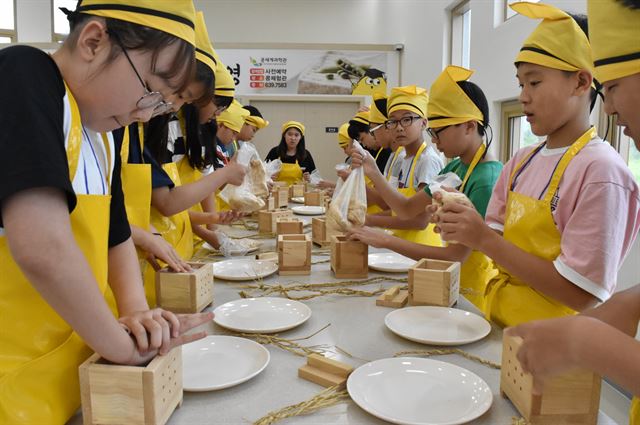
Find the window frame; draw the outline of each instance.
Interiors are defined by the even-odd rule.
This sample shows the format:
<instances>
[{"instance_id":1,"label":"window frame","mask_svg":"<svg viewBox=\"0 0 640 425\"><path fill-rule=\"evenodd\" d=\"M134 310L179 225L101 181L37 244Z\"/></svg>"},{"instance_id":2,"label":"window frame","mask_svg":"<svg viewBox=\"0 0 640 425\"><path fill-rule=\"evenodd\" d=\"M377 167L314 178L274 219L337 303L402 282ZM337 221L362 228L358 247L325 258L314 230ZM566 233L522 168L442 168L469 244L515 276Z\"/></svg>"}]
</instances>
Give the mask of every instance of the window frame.
<instances>
[{"instance_id":1,"label":"window frame","mask_svg":"<svg viewBox=\"0 0 640 425\"><path fill-rule=\"evenodd\" d=\"M452 7L449 13L450 36L449 63L469 68L471 64L464 64L464 16L467 12L471 12L471 0L462 0ZM469 63L471 55L470 48L471 40L471 34L469 34ZM456 34L463 34L457 41ZM471 27L469 24L469 32L471 31Z\"/></svg>"},{"instance_id":2,"label":"window frame","mask_svg":"<svg viewBox=\"0 0 640 425\"><path fill-rule=\"evenodd\" d=\"M14 43L17 42L17 0L12 0L13 2L13 14L14 28L13 30L9 29L0 29L0 37L6 37L10 38L10 43Z\"/></svg>"},{"instance_id":3,"label":"window frame","mask_svg":"<svg viewBox=\"0 0 640 425\"><path fill-rule=\"evenodd\" d=\"M522 104L516 99L511 99L501 103L501 121L500 144L500 158L504 164L515 154L514 143L514 136L516 132L510 127L511 119L524 116L524 112Z\"/></svg>"}]
</instances>

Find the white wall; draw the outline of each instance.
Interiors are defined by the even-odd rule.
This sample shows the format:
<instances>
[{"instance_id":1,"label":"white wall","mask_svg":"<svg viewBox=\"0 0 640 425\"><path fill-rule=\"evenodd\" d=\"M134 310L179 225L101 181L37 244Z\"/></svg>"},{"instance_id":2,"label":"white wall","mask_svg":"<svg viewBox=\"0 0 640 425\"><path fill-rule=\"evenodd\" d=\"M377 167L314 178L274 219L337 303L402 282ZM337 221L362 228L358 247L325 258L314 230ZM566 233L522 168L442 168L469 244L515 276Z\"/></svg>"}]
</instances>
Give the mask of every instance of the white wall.
<instances>
[{"instance_id":1,"label":"white wall","mask_svg":"<svg viewBox=\"0 0 640 425\"><path fill-rule=\"evenodd\" d=\"M52 38L52 4L50 0L18 0L16 9L17 21L17 36L18 42L24 43L41 42L51 42Z\"/></svg>"}]
</instances>

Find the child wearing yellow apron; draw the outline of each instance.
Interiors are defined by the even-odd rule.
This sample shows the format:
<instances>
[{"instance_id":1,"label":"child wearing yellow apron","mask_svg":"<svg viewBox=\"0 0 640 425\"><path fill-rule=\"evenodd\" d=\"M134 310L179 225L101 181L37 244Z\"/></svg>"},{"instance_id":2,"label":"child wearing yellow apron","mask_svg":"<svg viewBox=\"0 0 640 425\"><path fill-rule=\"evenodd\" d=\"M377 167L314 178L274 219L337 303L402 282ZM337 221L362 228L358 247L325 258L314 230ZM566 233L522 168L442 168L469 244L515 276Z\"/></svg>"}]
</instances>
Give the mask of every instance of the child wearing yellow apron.
<instances>
[{"instance_id":1,"label":"child wearing yellow apron","mask_svg":"<svg viewBox=\"0 0 640 425\"><path fill-rule=\"evenodd\" d=\"M398 172L397 179L391 179L391 185L397 184L398 190L403 196L410 198L424 188L428 182L440 172L444 165L433 148L423 139L423 132L426 127L428 96L425 89L414 85L393 88L387 103L387 111L389 119L385 124L387 130L393 133L395 143L403 148L399 153L396 160ZM421 211L412 218L401 218L396 216L376 215L367 215L366 225L394 229L394 235L408 241L440 247L441 243L439 236L433 232L434 225L428 223L428 217L425 211Z\"/></svg>"},{"instance_id":2,"label":"child wearing yellow apron","mask_svg":"<svg viewBox=\"0 0 640 425\"><path fill-rule=\"evenodd\" d=\"M611 379L634 395L629 416L629 424L640 425L640 370L638 363L640 344L635 338L640 317L640 284L627 290L620 292L598 307L573 317L533 322L509 330L512 334L523 338L523 345L518 355L537 381L576 367L592 370ZM605 110L608 114L617 115L618 122L626 126L625 133L634 139L636 149L640 149L640 97L640 8L633 9L615 0L588 0L589 34L593 52L596 78L604 85Z\"/></svg>"},{"instance_id":3,"label":"child wearing yellow apron","mask_svg":"<svg viewBox=\"0 0 640 425\"><path fill-rule=\"evenodd\" d=\"M202 333L187 338L175 330L181 321L180 333L210 319L210 314L198 315L190 324L169 312L147 308L126 214L120 175L120 159L112 138L98 134L165 111L172 98L164 98L157 90L168 91L170 83L186 84L192 66L194 37L193 30L194 10L190 0L158 4L133 0L127 2L84 0L69 15L71 35L53 56L28 46L9 47L0 51L0 82L5 102L1 108L0 169L2 180L0 230L0 276L0 423L23 424L64 424L80 405L77 368L94 350L112 363L140 364L176 345L202 337ZM170 80L151 74L152 55L159 57L161 64L176 71ZM121 318L116 320L102 297L108 284L113 291ZM150 91L142 81L154 81ZM135 51L135 64L128 55Z\"/></svg>"},{"instance_id":4,"label":"child wearing yellow apron","mask_svg":"<svg viewBox=\"0 0 640 425\"><path fill-rule=\"evenodd\" d=\"M271 161L277 159L282 160L282 168L278 175L272 177L276 181L286 182L288 186L308 180L310 173L314 171L316 167L310 152L305 147L305 127L302 123L295 121L287 121L282 126L282 135L279 145L271 149L266 157L266 161Z\"/></svg>"},{"instance_id":5,"label":"child wearing yellow apron","mask_svg":"<svg viewBox=\"0 0 640 425\"><path fill-rule=\"evenodd\" d=\"M460 67L450 66L445 69L431 86L428 106L429 132L438 149L448 158L453 159L439 174L452 172L458 175L463 183L458 189L469 198L478 212L484 215L494 186L502 168L502 164L486 153L490 142L486 133L489 123L488 103L481 89L467 80L474 72ZM407 241L363 226L352 231L350 236L373 246L387 248L415 259L428 258L462 262L460 283L462 294L481 309L486 282L497 273L488 258L482 253L457 244L450 244L444 247L436 247ZM428 187L408 199L387 185L373 162L373 158L369 157L365 159L365 172L370 174L378 192L399 216L413 216L422 211L432 203L432 195ZM486 135L488 140L486 146L482 141Z\"/></svg>"},{"instance_id":6,"label":"child wearing yellow apron","mask_svg":"<svg viewBox=\"0 0 640 425\"><path fill-rule=\"evenodd\" d=\"M533 133L547 138L541 145L521 149L505 166L495 187L487 211L485 224L477 212L459 204L446 205L438 218L443 238L455 240L492 258L499 269L499 275L489 281L485 295L485 316L501 326L515 325L533 320L571 315L609 298L615 288L618 270L640 226L640 202L637 183L617 152L607 143L597 137L596 130L589 123L589 113L596 95L592 85L593 65L590 45L585 33L573 17L550 5L522 2L510 6L519 13L542 21L525 42L516 59L517 74L521 87L520 99Z\"/></svg>"}]
</instances>

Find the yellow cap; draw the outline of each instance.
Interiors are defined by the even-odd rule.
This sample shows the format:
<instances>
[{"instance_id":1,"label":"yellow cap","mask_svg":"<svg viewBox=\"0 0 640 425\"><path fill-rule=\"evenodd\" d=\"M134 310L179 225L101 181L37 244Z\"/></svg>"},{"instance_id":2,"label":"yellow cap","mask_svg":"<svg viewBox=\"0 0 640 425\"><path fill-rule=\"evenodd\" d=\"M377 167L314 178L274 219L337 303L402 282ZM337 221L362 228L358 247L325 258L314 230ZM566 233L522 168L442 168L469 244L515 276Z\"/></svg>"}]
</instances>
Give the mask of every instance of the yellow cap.
<instances>
[{"instance_id":1,"label":"yellow cap","mask_svg":"<svg viewBox=\"0 0 640 425\"><path fill-rule=\"evenodd\" d=\"M269 121L263 119L263 118L256 116L248 115L245 120L246 123L254 126L259 129L262 129L269 125Z\"/></svg>"},{"instance_id":2,"label":"yellow cap","mask_svg":"<svg viewBox=\"0 0 640 425\"><path fill-rule=\"evenodd\" d=\"M339 127L338 136L337 135L339 147L343 149L347 147L351 143L351 139L349 136L348 131L349 125L348 123L344 123Z\"/></svg>"},{"instance_id":3,"label":"yellow cap","mask_svg":"<svg viewBox=\"0 0 640 425\"><path fill-rule=\"evenodd\" d=\"M428 118L430 127L436 128L459 124L465 122L474 120L484 123L484 115L456 82L468 80L474 71L460 67L450 65L444 70L434 82L430 89L430 96L428 106Z\"/></svg>"},{"instance_id":4,"label":"yellow cap","mask_svg":"<svg viewBox=\"0 0 640 425\"><path fill-rule=\"evenodd\" d=\"M195 12L192 0L80 0L76 12L125 21L148 27L171 34L186 41L195 47Z\"/></svg>"},{"instance_id":5,"label":"yellow cap","mask_svg":"<svg viewBox=\"0 0 640 425\"><path fill-rule=\"evenodd\" d=\"M597 79L602 83L634 74L640 73L640 9L631 9L614 0L588 0L588 8L589 30Z\"/></svg>"},{"instance_id":6,"label":"yellow cap","mask_svg":"<svg viewBox=\"0 0 640 425\"><path fill-rule=\"evenodd\" d=\"M387 119L386 110L382 111L377 108L375 101L378 100L387 98L387 96L381 93L373 93L373 101L370 107L369 116L369 120L371 124L380 124L384 123Z\"/></svg>"},{"instance_id":7,"label":"yellow cap","mask_svg":"<svg viewBox=\"0 0 640 425\"><path fill-rule=\"evenodd\" d=\"M563 11L551 5L541 3L519 2L509 6L518 13L533 19L544 19L525 41L515 61L535 64L555 69L569 71L588 70L593 74L593 68L591 48L587 36L571 16Z\"/></svg>"},{"instance_id":8,"label":"yellow cap","mask_svg":"<svg viewBox=\"0 0 640 425\"><path fill-rule=\"evenodd\" d=\"M369 118L370 114L369 111L360 111L351 119L354 121L359 122L363 124L368 126L370 122Z\"/></svg>"},{"instance_id":9,"label":"yellow cap","mask_svg":"<svg viewBox=\"0 0 640 425\"><path fill-rule=\"evenodd\" d=\"M217 65L213 48L208 33L204 17L204 13L199 10L196 14L195 34L196 40L195 58L209 67L215 75Z\"/></svg>"},{"instance_id":10,"label":"yellow cap","mask_svg":"<svg viewBox=\"0 0 640 425\"><path fill-rule=\"evenodd\" d=\"M288 121L283 124L281 129L282 134L284 134L288 128L295 128L299 130L301 133L303 137L305 132L305 127L302 123L295 121Z\"/></svg>"},{"instance_id":11,"label":"yellow cap","mask_svg":"<svg viewBox=\"0 0 640 425\"><path fill-rule=\"evenodd\" d=\"M427 116L428 95L426 89L412 85L410 86L396 87L392 89L388 99L387 109L388 115L397 110L406 110L414 112L424 118Z\"/></svg>"},{"instance_id":12,"label":"yellow cap","mask_svg":"<svg viewBox=\"0 0 640 425\"><path fill-rule=\"evenodd\" d=\"M219 123L223 123L227 127L233 131L240 132L245 122L247 116L249 116L249 111L243 108L241 104L235 100L234 100L227 109L222 112L215 120Z\"/></svg>"},{"instance_id":13,"label":"yellow cap","mask_svg":"<svg viewBox=\"0 0 640 425\"><path fill-rule=\"evenodd\" d=\"M235 83L231 74L224 63L221 60L218 54L214 51L214 57L217 64L215 74L215 87L214 94L218 96L235 97Z\"/></svg>"}]
</instances>

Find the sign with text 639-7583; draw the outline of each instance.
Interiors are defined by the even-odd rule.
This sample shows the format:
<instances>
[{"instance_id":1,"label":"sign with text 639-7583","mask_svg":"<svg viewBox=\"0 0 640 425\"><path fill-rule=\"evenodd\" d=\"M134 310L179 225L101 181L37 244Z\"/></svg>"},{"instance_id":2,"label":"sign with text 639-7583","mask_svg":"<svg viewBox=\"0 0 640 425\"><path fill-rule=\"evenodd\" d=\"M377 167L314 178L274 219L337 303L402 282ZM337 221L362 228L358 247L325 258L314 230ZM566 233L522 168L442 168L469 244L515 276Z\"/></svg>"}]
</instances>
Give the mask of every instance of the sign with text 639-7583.
<instances>
[{"instance_id":1,"label":"sign with text 639-7583","mask_svg":"<svg viewBox=\"0 0 640 425\"><path fill-rule=\"evenodd\" d=\"M397 69L397 57L395 52L356 51L287 50L219 49L218 53L234 78L237 95L260 94L348 94L371 95L376 92L387 92L387 86L397 84L397 74L388 71Z\"/></svg>"}]
</instances>

